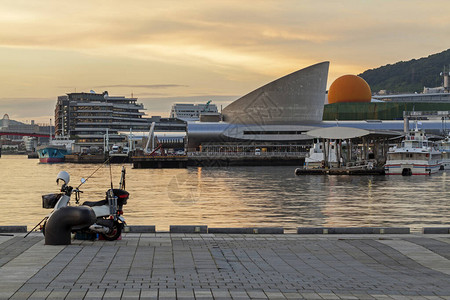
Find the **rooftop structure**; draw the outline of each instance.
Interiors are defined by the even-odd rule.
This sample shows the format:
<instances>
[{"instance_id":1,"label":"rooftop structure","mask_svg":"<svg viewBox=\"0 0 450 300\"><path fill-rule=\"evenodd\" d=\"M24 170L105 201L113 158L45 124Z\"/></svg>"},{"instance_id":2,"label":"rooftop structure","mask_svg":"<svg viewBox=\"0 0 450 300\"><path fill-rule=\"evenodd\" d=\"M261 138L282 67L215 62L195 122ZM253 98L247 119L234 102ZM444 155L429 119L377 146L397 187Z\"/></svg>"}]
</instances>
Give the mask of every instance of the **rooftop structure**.
<instances>
[{"instance_id":1,"label":"rooftop structure","mask_svg":"<svg viewBox=\"0 0 450 300\"><path fill-rule=\"evenodd\" d=\"M90 93L70 93L66 95L58 97L55 110L55 135L60 136L68 136L75 137L77 144L81 144L84 146L93 146L102 147L107 133L111 143L117 142L123 139L117 132L124 131L135 130L144 131L148 130L149 126L147 119L143 118L145 114L143 104L136 103L138 98L115 97L109 96L107 92L100 94L92 92Z\"/></svg>"},{"instance_id":2,"label":"rooftop structure","mask_svg":"<svg viewBox=\"0 0 450 300\"><path fill-rule=\"evenodd\" d=\"M328 92L328 103L344 103L355 102L359 103L364 102L371 102L371 91L370 87L364 79L355 75L343 75L335 80L331 85Z\"/></svg>"},{"instance_id":3,"label":"rooftop structure","mask_svg":"<svg viewBox=\"0 0 450 300\"><path fill-rule=\"evenodd\" d=\"M203 113L218 113L217 106L214 104L210 104L211 101L209 101L205 104L191 104L177 103L172 106L170 114L170 118L177 118L184 121L196 121L200 120L200 115Z\"/></svg>"},{"instance_id":4,"label":"rooftop structure","mask_svg":"<svg viewBox=\"0 0 450 300\"><path fill-rule=\"evenodd\" d=\"M323 109L329 62L323 62L292 73L265 85L242 97L227 106L223 111L224 122L188 122L188 147L197 149L232 143L269 147L281 147L279 151L301 145L312 138L305 133L315 128L314 124L322 122Z\"/></svg>"},{"instance_id":5,"label":"rooftop structure","mask_svg":"<svg viewBox=\"0 0 450 300\"><path fill-rule=\"evenodd\" d=\"M237 124L272 125L287 125L320 122L322 121L324 98L326 90L329 62L322 62L287 75L263 86L238 99L223 109L223 120L230 123Z\"/></svg>"}]
</instances>

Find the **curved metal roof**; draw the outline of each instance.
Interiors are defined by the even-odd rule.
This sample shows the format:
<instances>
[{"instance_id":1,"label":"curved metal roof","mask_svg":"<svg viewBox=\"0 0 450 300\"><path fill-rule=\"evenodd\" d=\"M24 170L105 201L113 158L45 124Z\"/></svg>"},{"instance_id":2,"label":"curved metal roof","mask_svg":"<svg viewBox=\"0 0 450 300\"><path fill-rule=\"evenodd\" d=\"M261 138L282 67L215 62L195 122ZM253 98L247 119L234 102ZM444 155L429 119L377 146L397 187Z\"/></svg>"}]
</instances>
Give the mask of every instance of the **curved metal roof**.
<instances>
[{"instance_id":1,"label":"curved metal roof","mask_svg":"<svg viewBox=\"0 0 450 300\"><path fill-rule=\"evenodd\" d=\"M355 128L349 127L330 127L324 128L314 129L307 132L307 135L317 138L338 139L348 139L365 136L370 134L370 131L362 129Z\"/></svg>"}]
</instances>

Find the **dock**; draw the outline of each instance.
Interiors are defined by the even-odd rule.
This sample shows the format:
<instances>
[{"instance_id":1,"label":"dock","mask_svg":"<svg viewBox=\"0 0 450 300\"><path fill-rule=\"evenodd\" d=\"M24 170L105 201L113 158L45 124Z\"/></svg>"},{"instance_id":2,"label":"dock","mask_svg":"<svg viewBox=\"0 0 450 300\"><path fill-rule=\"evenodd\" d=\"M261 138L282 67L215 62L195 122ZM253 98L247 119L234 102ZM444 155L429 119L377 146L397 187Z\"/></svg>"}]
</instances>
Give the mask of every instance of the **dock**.
<instances>
[{"instance_id":1,"label":"dock","mask_svg":"<svg viewBox=\"0 0 450 300\"><path fill-rule=\"evenodd\" d=\"M103 153L101 154L75 154L65 155L65 162L68 163L88 164L92 163L96 164L97 163L103 163L108 159L108 155ZM109 162L112 163L129 163L130 161L130 157L126 154L111 154L109 157Z\"/></svg>"},{"instance_id":2,"label":"dock","mask_svg":"<svg viewBox=\"0 0 450 300\"><path fill-rule=\"evenodd\" d=\"M65 162L68 163L77 163L81 164L86 163L101 163L105 162L106 158L105 154L101 153L103 154L91 154L93 155L84 154L86 155L76 154L65 155Z\"/></svg>"},{"instance_id":3,"label":"dock","mask_svg":"<svg viewBox=\"0 0 450 300\"><path fill-rule=\"evenodd\" d=\"M363 169L339 168L326 168L314 169L298 168L294 171L296 175L385 175L385 171L384 168Z\"/></svg>"},{"instance_id":4,"label":"dock","mask_svg":"<svg viewBox=\"0 0 450 300\"><path fill-rule=\"evenodd\" d=\"M149 233L131 232L123 234L122 239L114 242L102 241L73 240L70 246L45 246L42 233L33 233L24 239L24 233L0 234L0 299L333 299L450 299L450 236L447 229L446 234L330 234L280 234L227 234L197 233Z\"/></svg>"},{"instance_id":5,"label":"dock","mask_svg":"<svg viewBox=\"0 0 450 300\"><path fill-rule=\"evenodd\" d=\"M304 164L304 157L285 155L268 156L264 155L259 156L253 155L246 156L242 155L238 156L228 155L199 155L177 156L155 156L146 155L142 156L132 156L133 168L176 168L197 167L218 167L241 166L298 166Z\"/></svg>"},{"instance_id":6,"label":"dock","mask_svg":"<svg viewBox=\"0 0 450 300\"><path fill-rule=\"evenodd\" d=\"M304 161L304 156L280 155L275 155L271 156L267 155L258 155L236 156L218 155L220 156L204 156L192 155L194 156L189 156L188 163L189 166L204 167L211 167L209 166L218 167L241 166L296 166L303 165Z\"/></svg>"},{"instance_id":7,"label":"dock","mask_svg":"<svg viewBox=\"0 0 450 300\"><path fill-rule=\"evenodd\" d=\"M188 156L177 156L173 155L163 156L159 156L143 155L141 156L133 156L132 158L133 168L141 169L144 168L186 168L188 163Z\"/></svg>"}]
</instances>

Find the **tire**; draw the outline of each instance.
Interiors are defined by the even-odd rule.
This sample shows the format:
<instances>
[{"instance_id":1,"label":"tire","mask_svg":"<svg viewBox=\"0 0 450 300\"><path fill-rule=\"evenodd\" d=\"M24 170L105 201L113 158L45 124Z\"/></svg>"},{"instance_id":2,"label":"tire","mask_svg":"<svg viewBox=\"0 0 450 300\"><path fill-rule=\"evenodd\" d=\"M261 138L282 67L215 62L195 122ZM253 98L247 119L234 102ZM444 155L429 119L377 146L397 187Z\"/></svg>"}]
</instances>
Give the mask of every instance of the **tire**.
<instances>
[{"instance_id":1,"label":"tire","mask_svg":"<svg viewBox=\"0 0 450 300\"><path fill-rule=\"evenodd\" d=\"M104 240L112 241L116 240L121 236L122 228L122 224L118 223L119 222L114 222L112 230L108 233L107 234L103 233L101 233L101 237L102 236Z\"/></svg>"}]
</instances>

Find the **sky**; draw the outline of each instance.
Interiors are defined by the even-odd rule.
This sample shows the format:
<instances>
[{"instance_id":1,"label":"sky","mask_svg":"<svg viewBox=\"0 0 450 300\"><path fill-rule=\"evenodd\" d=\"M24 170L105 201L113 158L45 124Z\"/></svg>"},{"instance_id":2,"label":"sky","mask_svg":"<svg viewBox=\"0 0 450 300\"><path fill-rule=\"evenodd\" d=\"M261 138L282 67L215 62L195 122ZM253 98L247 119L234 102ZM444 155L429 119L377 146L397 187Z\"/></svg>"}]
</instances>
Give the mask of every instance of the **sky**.
<instances>
[{"instance_id":1,"label":"sky","mask_svg":"<svg viewBox=\"0 0 450 300\"><path fill-rule=\"evenodd\" d=\"M57 96L73 92L106 91L115 96L133 96L145 105L147 116L158 115L167 116L173 103L204 103L210 99L220 108L259 87L280 77L319 62L330 61L328 86L338 77L347 74L358 74L368 69L430 55L449 49L450 25L450 2L446 0L357 0L257 0L241 1L174 0L156 1L81 0L73 1L47 0L34 1L24 0L0 0L0 117L7 112L11 119L27 122L34 120L39 123L48 123L53 116Z\"/></svg>"}]
</instances>

